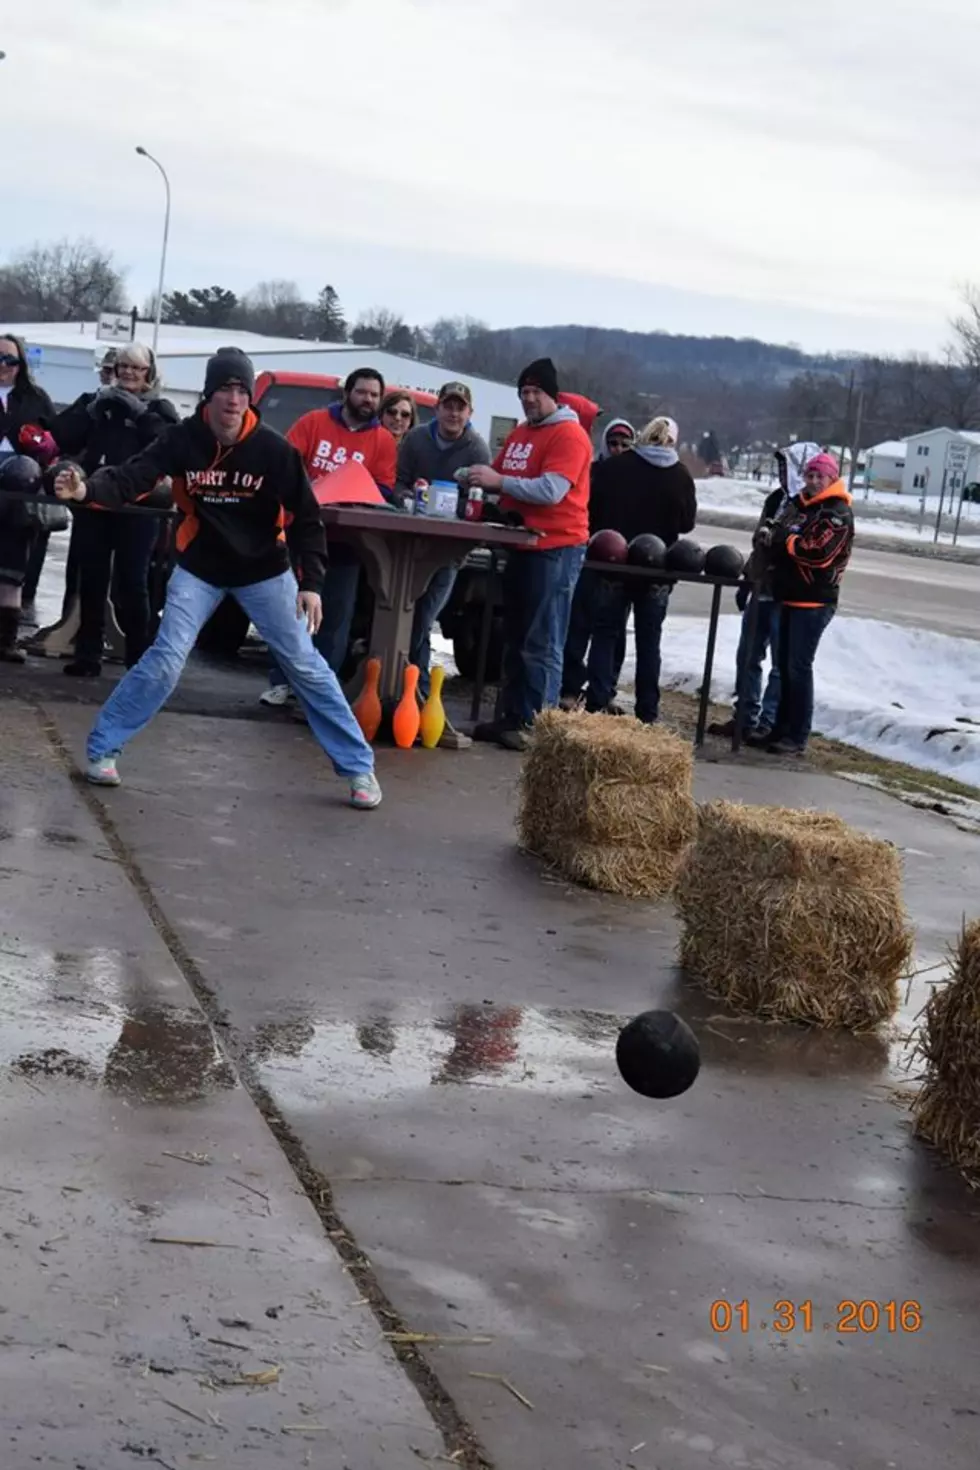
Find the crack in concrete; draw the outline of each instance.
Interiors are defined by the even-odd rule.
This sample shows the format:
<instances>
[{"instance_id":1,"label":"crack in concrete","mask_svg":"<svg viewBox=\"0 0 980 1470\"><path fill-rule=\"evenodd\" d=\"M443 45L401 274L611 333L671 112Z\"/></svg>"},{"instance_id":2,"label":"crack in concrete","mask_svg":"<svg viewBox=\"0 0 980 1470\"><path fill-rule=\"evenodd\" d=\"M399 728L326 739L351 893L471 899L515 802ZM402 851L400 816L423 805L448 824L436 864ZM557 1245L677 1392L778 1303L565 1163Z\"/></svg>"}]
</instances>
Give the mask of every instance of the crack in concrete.
<instances>
[{"instance_id":1,"label":"crack in concrete","mask_svg":"<svg viewBox=\"0 0 980 1470\"><path fill-rule=\"evenodd\" d=\"M881 1212L902 1211L906 1206L905 1202L888 1204L833 1197L797 1197L766 1193L749 1194L733 1190L704 1190L652 1189L541 1184L492 1181L475 1178L434 1178L423 1176L386 1175L378 1176L336 1175L334 1184L354 1185L393 1184L428 1185L439 1187L473 1187L506 1192L592 1197L619 1197L650 1201L661 1201L673 1199L710 1199L731 1198L746 1203L772 1202L846 1207Z\"/></svg>"}]
</instances>

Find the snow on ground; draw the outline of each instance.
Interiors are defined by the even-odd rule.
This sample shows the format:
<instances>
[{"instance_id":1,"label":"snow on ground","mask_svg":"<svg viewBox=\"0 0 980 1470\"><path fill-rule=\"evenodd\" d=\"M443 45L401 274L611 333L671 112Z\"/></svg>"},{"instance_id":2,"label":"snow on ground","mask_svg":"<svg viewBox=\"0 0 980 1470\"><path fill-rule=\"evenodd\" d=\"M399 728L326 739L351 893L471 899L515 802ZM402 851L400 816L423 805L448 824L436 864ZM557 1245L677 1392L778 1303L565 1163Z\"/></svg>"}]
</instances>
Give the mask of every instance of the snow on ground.
<instances>
[{"instance_id":1,"label":"snow on ground","mask_svg":"<svg viewBox=\"0 0 980 1470\"><path fill-rule=\"evenodd\" d=\"M955 778L980 788L980 647L973 641L870 619L837 617L824 635L815 666L816 700L814 731L872 753ZM700 687L705 651L706 623L701 617L668 617L663 633L663 687L694 693ZM730 702L733 693L735 654L741 621L738 616L720 618L711 695L722 703ZM632 683L635 666L632 636L621 683Z\"/></svg>"},{"instance_id":2,"label":"snow on ground","mask_svg":"<svg viewBox=\"0 0 980 1470\"><path fill-rule=\"evenodd\" d=\"M873 492L867 502L863 498L863 492L856 490L854 507L859 537L863 529L877 537L913 541L928 546L933 544L936 503L928 504L924 525L920 532L917 522L918 503L909 497L885 492ZM696 480L699 519L708 511L713 510L743 519L747 527L754 526L761 512L765 497L774 486L768 483L720 477ZM977 524L974 514L980 508L970 503L963 506L962 530L955 544L966 549L980 549L980 535L976 534ZM952 532L942 531L939 538L940 545L952 545ZM883 509L895 509L895 516L879 513Z\"/></svg>"}]
</instances>

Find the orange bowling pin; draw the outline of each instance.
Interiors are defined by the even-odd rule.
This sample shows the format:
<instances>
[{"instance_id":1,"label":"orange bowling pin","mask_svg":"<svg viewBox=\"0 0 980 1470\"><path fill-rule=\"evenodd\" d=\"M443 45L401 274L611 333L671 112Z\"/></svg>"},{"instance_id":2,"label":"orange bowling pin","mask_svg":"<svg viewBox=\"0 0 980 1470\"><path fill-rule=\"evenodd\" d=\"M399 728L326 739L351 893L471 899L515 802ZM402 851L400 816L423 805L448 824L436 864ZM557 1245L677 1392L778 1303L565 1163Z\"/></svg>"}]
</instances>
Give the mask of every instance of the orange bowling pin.
<instances>
[{"instance_id":1,"label":"orange bowling pin","mask_svg":"<svg viewBox=\"0 0 980 1470\"><path fill-rule=\"evenodd\" d=\"M438 746L446 726L446 716L441 697L442 688L445 676L445 670L439 666L432 670L429 696L421 710L420 721L420 728L422 744L427 749L433 749Z\"/></svg>"},{"instance_id":2,"label":"orange bowling pin","mask_svg":"<svg viewBox=\"0 0 980 1470\"><path fill-rule=\"evenodd\" d=\"M404 692L394 712L392 725L395 742L399 748L407 749L412 747L419 733L420 723L420 712L417 699L419 668L413 664L408 664L405 669L404 678Z\"/></svg>"},{"instance_id":3,"label":"orange bowling pin","mask_svg":"<svg viewBox=\"0 0 980 1470\"><path fill-rule=\"evenodd\" d=\"M380 659L371 657L366 663L364 686L353 706L353 714L367 741L372 742L376 736L381 725L383 713L379 692L379 684L382 665Z\"/></svg>"}]
</instances>

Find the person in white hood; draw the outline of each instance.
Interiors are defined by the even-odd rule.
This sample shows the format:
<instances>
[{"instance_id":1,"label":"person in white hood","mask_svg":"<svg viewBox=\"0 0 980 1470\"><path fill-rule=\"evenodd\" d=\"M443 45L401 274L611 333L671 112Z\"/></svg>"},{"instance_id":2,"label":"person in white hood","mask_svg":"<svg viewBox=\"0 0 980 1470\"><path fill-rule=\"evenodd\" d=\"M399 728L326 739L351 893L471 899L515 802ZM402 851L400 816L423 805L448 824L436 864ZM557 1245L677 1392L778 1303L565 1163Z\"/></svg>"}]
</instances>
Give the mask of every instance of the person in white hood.
<instances>
[{"instance_id":1,"label":"person in white hood","mask_svg":"<svg viewBox=\"0 0 980 1470\"><path fill-rule=\"evenodd\" d=\"M744 697L743 736L752 743L765 743L775 723L780 697L780 680L778 664L778 607L773 598L769 565L768 544L772 526L790 500L797 498L804 486L805 465L820 452L820 446L809 441L794 443L778 450L775 455L779 484L766 498L753 538L753 551L748 563L744 582L735 596L742 615L742 629L736 657L737 691ZM736 714L726 724L712 726L712 733L727 735L733 734L738 703L738 692L735 699ZM770 660L770 671L763 695L763 671L767 654ZM750 603L755 599L754 630L750 641L750 627L753 615Z\"/></svg>"}]
</instances>

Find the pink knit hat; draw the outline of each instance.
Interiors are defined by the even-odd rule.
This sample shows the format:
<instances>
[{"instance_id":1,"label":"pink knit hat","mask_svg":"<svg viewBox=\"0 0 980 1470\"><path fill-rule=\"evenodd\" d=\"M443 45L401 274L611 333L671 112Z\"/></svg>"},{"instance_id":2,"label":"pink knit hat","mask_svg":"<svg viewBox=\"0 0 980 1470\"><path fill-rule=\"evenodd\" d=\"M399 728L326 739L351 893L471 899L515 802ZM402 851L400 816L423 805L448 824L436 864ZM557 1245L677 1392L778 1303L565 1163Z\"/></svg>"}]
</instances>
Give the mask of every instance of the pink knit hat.
<instances>
[{"instance_id":1,"label":"pink knit hat","mask_svg":"<svg viewBox=\"0 0 980 1470\"><path fill-rule=\"evenodd\" d=\"M835 480L840 476L840 468L838 462L830 453L823 452L811 458L806 464L805 471L816 471L823 475L828 475Z\"/></svg>"}]
</instances>

